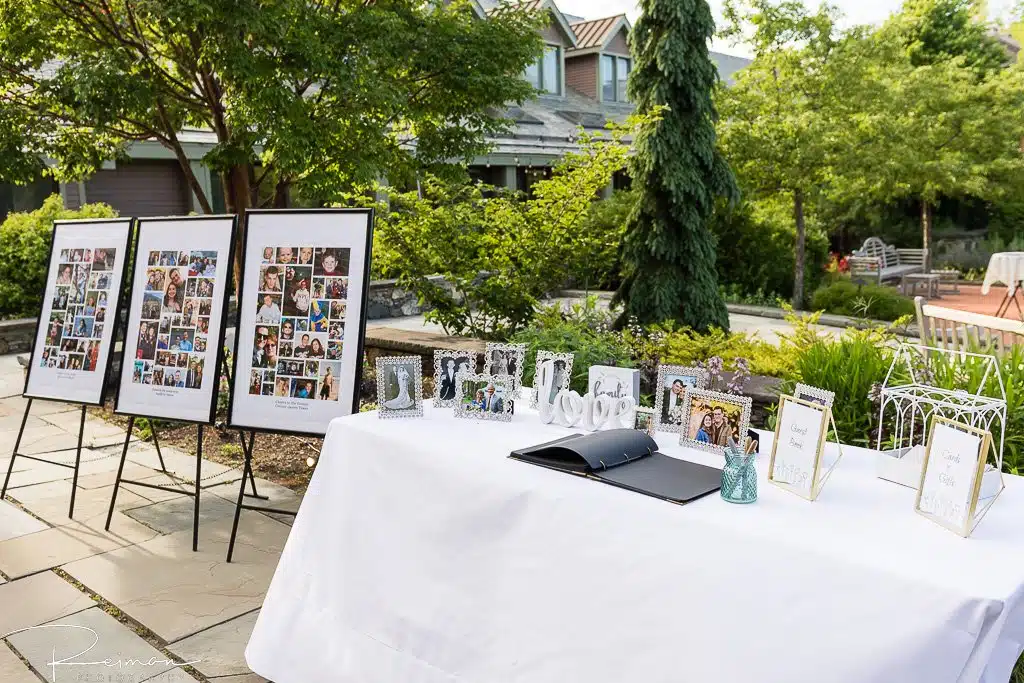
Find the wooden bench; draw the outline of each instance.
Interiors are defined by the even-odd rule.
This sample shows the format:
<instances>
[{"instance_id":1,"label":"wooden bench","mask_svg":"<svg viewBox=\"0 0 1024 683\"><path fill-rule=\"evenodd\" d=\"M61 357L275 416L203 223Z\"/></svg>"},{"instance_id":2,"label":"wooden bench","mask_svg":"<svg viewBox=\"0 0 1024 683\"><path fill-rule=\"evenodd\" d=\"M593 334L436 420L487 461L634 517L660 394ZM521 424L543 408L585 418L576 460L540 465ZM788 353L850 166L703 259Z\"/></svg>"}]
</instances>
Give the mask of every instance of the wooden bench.
<instances>
[{"instance_id":1,"label":"wooden bench","mask_svg":"<svg viewBox=\"0 0 1024 683\"><path fill-rule=\"evenodd\" d=\"M923 297L917 296L915 302L918 324L922 343L929 346L957 351L989 353L996 355L1001 355L1014 345L1024 344L1024 322L946 308L928 304Z\"/></svg>"},{"instance_id":2,"label":"wooden bench","mask_svg":"<svg viewBox=\"0 0 1024 683\"><path fill-rule=\"evenodd\" d=\"M901 281L905 275L924 272L928 251L924 249L898 249L885 243L877 237L870 237L848 260L851 277L854 281L874 280L879 284L885 281L894 280Z\"/></svg>"}]
</instances>

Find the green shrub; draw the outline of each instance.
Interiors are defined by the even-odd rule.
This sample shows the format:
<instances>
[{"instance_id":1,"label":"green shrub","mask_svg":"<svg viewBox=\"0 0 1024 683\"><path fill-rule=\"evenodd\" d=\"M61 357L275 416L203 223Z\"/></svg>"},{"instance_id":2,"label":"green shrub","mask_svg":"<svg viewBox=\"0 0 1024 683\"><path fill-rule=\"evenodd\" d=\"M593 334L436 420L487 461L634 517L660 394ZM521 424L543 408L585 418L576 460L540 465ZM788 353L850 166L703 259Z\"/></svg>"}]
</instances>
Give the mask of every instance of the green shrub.
<instances>
[{"instance_id":1,"label":"green shrub","mask_svg":"<svg viewBox=\"0 0 1024 683\"><path fill-rule=\"evenodd\" d=\"M537 350L542 350L563 353L571 352L575 354L571 384L571 388L582 394L588 390L588 367L595 365L606 365L624 367L633 367L629 348L621 335L610 330L610 317L606 312L598 311L595 299L591 298L584 305L575 305L565 313L558 305L542 309L530 327L519 332L513 338L513 342L526 344L527 348L523 378L524 386L533 386Z\"/></svg>"},{"instance_id":2,"label":"green shrub","mask_svg":"<svg viewBox=\"0 0 1024 683\"><path fill-rule=\"evenodd\" d=\"M50 247L54 220L63 219L110 218L118 216L113 209L103 204L90 204L76 210L65 209L60 195L53 195L46 199L41 209L28 213L11 213L0 226L0 318L6 319L35 316L41 311L43 293L46 287L47 257Z\"/></svg>"},{"instance_id":3,"label":"green shrub","mask_svg":"<svg viewBox=\"0 0 1024 683\"><path fill-rule=\"evenodd\" d=\"M717 239L717 267L720 283L735 297L761 295L788 299L792 298L795 263L795 231L791 206L784 206L776 202L766 200L757 202L746 202L731 211L723 207L717 209L710 226ZM810 215L807 220L807 230L804 292L814 291L821 281L828 258L828 237Z\"/></svg>"},{"instance_id":4,"label":"green shrub","mask_svg":"<svg viewBox=\"0 0 1024 683\"><path fill-rule=\"evenodd\" d=\"M621 262L619 258L619 250L625 231L626 221L636 202L636 194L630 190L621 190L613 193L611 197L594 202L591 206L580 227L581 233L575 259L571 262L570 279L572 285L588 289L616 290L621 282Z\"/></svg>"},{"instance_id":5,"label":"green shrub","mask_svg":"<svg viewBox=\"0 0 1024 683\"><path fill-rule=\"evenodd\" d=\"M650 335L645 338L634 330L625 330L624 335L634 349L634 357L639 360L649 359L654 363L692 365L703 362L714 356L721 357L727 369L731 368L737 359L744 359L748 362L751 374L784 378L791 377L795 374L794 354L781 351L779 347L764 341L756 336L713 329L706 334L701 334L688 328L675 329L670 326L653 327Z\"/></svg>"},{"instance_id":6,"label":"green shrub","mask_svg":"<svg viewBox=\"0 0 1024 683\"><path fill-rule=\"evenodd\" d=\"M915 314L915 308L911 299L898 293L895 289L876 285L858 285L845 277L819 287L811 297L811 309L834 314L879 320L893 321L903 316Z\"/></svg>"}]
</instances>

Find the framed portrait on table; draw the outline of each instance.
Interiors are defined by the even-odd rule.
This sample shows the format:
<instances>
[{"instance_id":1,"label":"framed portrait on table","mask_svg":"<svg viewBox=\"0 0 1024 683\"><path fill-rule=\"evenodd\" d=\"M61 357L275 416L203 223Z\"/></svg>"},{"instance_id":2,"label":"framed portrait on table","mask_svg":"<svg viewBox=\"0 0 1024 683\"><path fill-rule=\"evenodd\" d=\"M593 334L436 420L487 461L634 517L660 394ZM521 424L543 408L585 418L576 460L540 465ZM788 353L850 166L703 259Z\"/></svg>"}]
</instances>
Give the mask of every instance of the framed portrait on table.
<instances>
[{"instance_id":1,"label":"framed portrait on table","mask_svg":"<svg viewBox=\"0 0 1024 683\"><path fill-rule=\"evenodd\" d=\"M748 434L752 402L752 398L698 389L687 388L684 395L682 418L679 431L680 435L679 444L724 455L726 446L735 445L743 447Z\"/></svg>"},{"instance_id":2,"label":"framed portrait on table","mask_svg":"<svg viewBox=\"0 0 1024 683\"><path fill-rule=\"evenodd\" d=\"M515 394L521 386L526 349L526 344L504 344L488 342L485 349L484 374L496 376L509 376L513 382L511 400L515 400Z\"/></svg>"},{"instance_id":3,"label":"framed portrait on table","mask_svg":"<svg viewBox=\"0 0 1024 683\"><path fill-rule=\"evenodd\" d=\"M131 291L122 359L122 369L115 405L116 413L202 423L213 423L223 360L223 343L229 292L233 291L232 278L236 220L235 216L196 216L141 219L138 223Z\"/></svg>"},{"instance_id":4,"label":"framed portrait on table","mask_svg":"<svg viewBox=\"0 0 1024 683\"><path fill-rule=\"evenodd\" d=\"M101 406L105 398L106 381L110 368L126 271L127 254L134 226L134 218L102 220L55 221L42 306L27 374L24 395L29 398L57 400Z\"/></svg>"},{"instance_id":5,"label":"framed portrait on table","mask_svg":"<svg viewBox=\"0 0 1024 683\"><path fill-rule=\"evenodd\" d=\"M555 398L561 390L570 388L574 359L574 353L558 353L541 350L537 352L533 385L531 392L530 403L530 408L537 408L540 400L540 381L542 364L546 361L551 361L553 376L549 394L545 398L548 404L553 404Z\"/></svg>"},{"instance_id":6,"label":"framed portrait on table","mask_svg":"<svg viewBox=\"0 0 1024 683\"><path fill-rule=\"evenodd\" d=\"M467 349L442 349L434 351L434 371L435 385L433 397L433 406L437 408L453 408L457 403L457 393L458 389L457 378L459 373L475 374L481 354L475 350Z\"/></svg>"},{"instance_id":7,"label":"framed portrait on table","mask_svg":"<svg viewBox=\"0 0 1024 683\"><path fill-rule=\"evenodd\" d=\"M459 418L510 422L514 409L515 384L512 377L507 375L498 376L486 374L459 374L458 404L455 409L455 416Z\"/></svg>"},{"instance_id":8,"label":"framed portrait on table","mask_svg":"<svg viewBox=\"0 0 1024 683\"><path fill-rule=\"evenodd\" d=\"M377 357L376 362L378 413L379 418L410 418L423 416L422 375L422 359L418 356L405 356L401 357Z\"/></svg>"},{"instance_id":9,"label":"framed portrait on table","mask_svg":"<svg viewBox=\"0 0 1024 683\"><path fill-rule=\"evenodd\" d=\"M698 367L688 367L676 365L658 365L655 413L655 429L668 432L679 432L683 419L685 392L687 388L698 389L707 389L709 378L707 371Z\"/></svg>"},{"instance_id":10,"label":"framed portrait on table","mask_svg":"<svg viewBox=\"0 0 1024 683\"><path fill-rule=\"evenodd\" d=\"M229 410L229 426L242 429L323 436L331 419L358 411L373 223L372 209L323 209L247 211L242 260L242 290L238 309L234 366L234 383Z\"/></svg>"}]
</instances>

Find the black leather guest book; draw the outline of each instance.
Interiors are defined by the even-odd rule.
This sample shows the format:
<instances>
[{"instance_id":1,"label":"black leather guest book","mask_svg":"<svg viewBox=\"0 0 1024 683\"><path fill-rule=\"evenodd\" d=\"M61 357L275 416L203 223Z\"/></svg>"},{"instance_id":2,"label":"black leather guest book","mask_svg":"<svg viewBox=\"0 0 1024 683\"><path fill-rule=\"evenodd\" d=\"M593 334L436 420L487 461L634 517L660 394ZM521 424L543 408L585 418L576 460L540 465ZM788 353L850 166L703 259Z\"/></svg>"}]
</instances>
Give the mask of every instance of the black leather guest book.
<instances>
[{"instance_id":1,"label":"black leather guest book","mask_svg":"<svg viewBox=\"0 0 1024 683\"><path fill-rule=\"evenodd\" d=\"M679 504L684 504L720 489L722 470L667 456L656 451L657 443L644 432L631 429L617 429L597 432L585 435L575 434L550 442L514 451L510 454L511 458L556 470L585 476L608 484Z\"/></svg>"}]
</instances>

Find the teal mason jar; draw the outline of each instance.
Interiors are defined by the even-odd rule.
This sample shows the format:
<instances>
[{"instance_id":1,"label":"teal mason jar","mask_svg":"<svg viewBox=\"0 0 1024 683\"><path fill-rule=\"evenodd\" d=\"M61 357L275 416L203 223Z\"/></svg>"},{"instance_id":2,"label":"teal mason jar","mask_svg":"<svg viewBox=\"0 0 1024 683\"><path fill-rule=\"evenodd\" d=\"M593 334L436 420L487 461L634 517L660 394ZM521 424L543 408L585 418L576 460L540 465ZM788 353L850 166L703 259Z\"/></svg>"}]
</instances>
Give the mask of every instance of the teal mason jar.
<instances>
[{"instance_id":1,"label":"teal mason jar","mask_svg":"<svg viewBox=\"0 0 1024 683\"><path fill-rule=\"evenodd\" d=\"M756 454L746 454L741 448L727 447L725 451L725 465L722 476L720 495L725 500L732 503L746 504L755 502L757 498L757 473L755 465Z\"/></svg>"}]
</instances>

